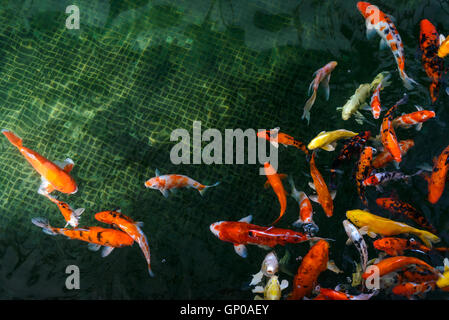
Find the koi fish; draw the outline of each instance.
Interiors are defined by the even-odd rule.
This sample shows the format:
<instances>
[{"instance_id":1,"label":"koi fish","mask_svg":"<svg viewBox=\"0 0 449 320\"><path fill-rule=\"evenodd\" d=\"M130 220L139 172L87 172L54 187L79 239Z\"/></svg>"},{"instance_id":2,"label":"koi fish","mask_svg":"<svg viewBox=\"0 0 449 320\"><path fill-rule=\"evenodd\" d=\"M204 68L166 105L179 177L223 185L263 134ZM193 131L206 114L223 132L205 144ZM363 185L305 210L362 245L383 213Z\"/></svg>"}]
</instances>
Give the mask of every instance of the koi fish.
<instances>
[{"instance_id":1,"label":"koi fish","mask_svg":"<svg viewBox=\"0 0 449 320\"><path fill-rule=\"evenodd\" d=\"M443 263L444 263L443 269L444 268L443 274L441 274L440 273L439 278L436 283L439 288L446 291L449 286L449 259L447 258L445 258Z\"/></svg>"},{"instance_id":2,"label":"koi fish","mask_svg":"<svg viewBox=\"0 0 449 320\"><path fill-rule=\"evenodd\" d=\"M375 291L371 293L367 294L360 294L355 296L339 291L331 289L325 288L320 288L320 295L326 299L324 300L369 300L370 298L378 293L378 291Z\"/></svg>"},{"instance_id":3,"label":"koi fish","mask_svg":"<svg viewBox=\"0 0 449 320\"><path fill-rule=\"evenodd\" d=\"M291 136L288 135L284 133L279 132L280 128L278 126L277 128L270 130L260 131L257 133L257 137L262 138L268 140L271 144L277 148L278 148L279 144L281 144L285 146L285 147L289 146L293 146L303 151L304 153L309 154L309 152L306 147L305 144L300 141L296 140Z\"/></svg>"},{"instance_id":4,"label":"koi fish","mask_svg":"<svg viewBox=\"0 0 449 320\"><path fill-rule=\"evenodd\" d=\"M51 201L57 205L60 211L67 223L66 222L65 228L68 224L74 228L78 226L79 222L79 218L81 215L85 210L85 208L72 209L70 205L51 196L47 193L43 192L42 194L48 198Z\"/></svg>"},{"instance_id":5,"label":"koi fish","mask_svg":"<svg viewBox=\"0 0 449 320\"><path fill-rule=\"evenodd\" d=\"M441 252L445 252L449 251L449 248L429 248L421 244L412 238L408 239L401 238L387 237L383 237L385 238L378 239L373 242L373 246L378 250L384 251L386 253L391 256L403 255L404 251L407 250L419 251L423 253L427 253L433 250Z\"/></svg>"},{"instance_id":6,"label":"koi fish","mask_svg":"<svg viewBox=\"0 0 449 320\"><path fill-rule=\"evenodd\" d=\"M320 203L320 204L325 212L327 217L331 217L333 214L333 200L336 195L336 191L329 192L326 184L321 174L318 170L315 164L315 152L313 152L310 161L310 172L314 183L309 183L309 186L317 192L317 195L312 195L309 197L312 201Z\"/></svg>"},{"instance_id":7,"label":"koi fish","mask_svg":"<svg viewBox=\"0 0 449 320\"><path fill-rule=\"evenodd\" d=\"M398 277L398 283L407 282L411 282L420 283L430 281L435 281L440 278L440 274L435 272L434 270L430 270L424 267L416 265L412 265L399 272Z\"/></svg>"},{"instance_id":8,"label":"koi fish","mask_svg":"<svg viewBox=\"0 0 449 320\"><path fill-rule=\"evenodd\" d=\"M310 111L312 107L315 102L316 97L318 88L321 82L322 82L324 88L326 93L326 100L329 100L330 91L329 84L331 73L334 70L338 63L335 61L331 61L323 67L317 70L313 75L315 76L314 80L310 83L309 90L309 95L313 88L313 94L306 103L304 107L304 111L302 117L302 119L306 118L307 122L310 123Z\"/></svg>"},{"instance_id":9,"label":"koi fish","mask_svg":"<svg viewBox=\"0 0 449 320\"><path fill-rule=\"evenodd\" d=\"M420 175L423 171L424 170L420 170L415 173L416 174L408 175L407 175L401 172L382 172L376 173L368 177L362 182L363 186L367 187L368 186L374 186L379 188L382 185L384 185L392 181L396 181L403 180L409 181L413 176Z\"/></svg>"},{"instance_id":10,"label":"koi fish","mask_svg":"<svg viewBox=\"0 0 449 320\"><path fill-rule=\"evenodd\" d=\"M302 191L299 192L295 187L294 182L291 176L289 178L289 182L292 188L291 195L298 203L300 208L299 219L292 224L293 226L298 227L303 227L304 231L309 234L314 235L319 231L319 227L314 223L313 218L313 208L311 203L309 199L306 194Z\"/></svg>"},{"instance_id":11,"label":"koi fish","mask_svg":"<svg viewBox=\"0 0 449 320\"><path fill-rule=\"evenodd\" d=\"M380 153L373 159L372 164L373 168L377 169L380 168L384 167L389 163L394 160L394 159L390 152L386 150ZM414 146L414 141L411 139L407 139L409 140L405 140L399 141L399 146L401 153L402 158L406 153L407 153L410 148Z\"/></svg>"},{"instance_id":12,"label":"koi fish","mask_svg":"<svg viewBox=\"0 0 449 320\"><path fill-rule=\"evenodd\" d=\"M330 188L334 190L336 189L336 177L337 169L341 167L342 163L349 160L354 156L359 155L362 151L367 141L371 135L371 131L365 131L347 140L343 146L338 156L334 160L332 164L330 180Z\"/></svg>"},{"instance_id":13,"label":"koi fish","mask_svg":"<svg viewBox=\"0 0 449 320\"><path fill-rule=\"evenodd\" d=\"M423 123L435 117L436 115L434 111L426 110L419 106L415 106L418 111L407 114L404 114L394 119L392 123L393 127L401 127L407 129L416 124L416 131L420 131Z\"/></svg>"},{"instance_id":14,"label":"koi fish","mask_svg":"<svg viewBox=\"0 0 449 320\"><path fill-rule=\"evenodd\" d=\"M437 160L434 163L433 170L428 183L428 201L433 204L437 203L443 193L447 176L447 174L449 167L448 159L449 157L449 146L447 146L439 156Z\"/></svg>"},{"instance_id":15,"label":"koi fish","mask_svg":"<svg viewBox=\"0 0 449 320\"><path fill-rule=\"evenodd\" d=\"M150 276L154 277L154 274L151 269L150 258L150 250L147 238L141 229L143 222L136 222L129 217L121 213L119 209L116 211L103 211L95 214L95 219L99 221L104 223L113 225L118 227L138 243L146 259Z\"/></svg>"},{"instance_id":16,"label":"koi fish","mask_svg":"<svg viewBox=\"0 0 449 320\"><path fill-rule=\"evenodd\" d=\"M279 283L278 276L271 276L265 287L259 286L255 287L252 291L254 293L264 293L264 297L263 299L259 296L255 296L255 300L280 300L281 296L281 291L288 287L288 281L284 279L281 283Z\"/></svg>"},{"instance_id":17,"label":"koi fish","mask_svg":"<svg viewBox=\"0 0 449 320\"><path fill-rule=\"evenodd\" d=\"M422 63L427 76L432 80L429 88L432 104L437 101L442 81L444 70L444 60L438 54L438 50L440 45L439 35L434 25L428 19L423 19L420 23L420 49L422 53Z\"/></svg>"},{"instance_id":18,"label":"koi fish","mask_svg":"<svg viewBox=\"0 0 449 320\"><path fill-rule=\"evenodd\" d=\"M407 103L408 99L408 95L404 95L404 97L400 100L392 107L388 110L383 119L381 127L381 140L386 150L390 152L396 162L401 162L402 158L401 152L392 123L393 118L393 114L397 107L400 105Z\"/></svg>"},{"instance_id":19,"label":"koi fish","mask_svg":"<svg viewBox=\"0 0 449 320\"><path fill-rule=\"evenodd\" d=\"M374 264L377 268L379 276L380 277L395 271L400 270L410 265L416 265L421 266L435 273L439 273L436 269L420 259L414 257L400 256L396 256L381 260L379 263ZM366 280L374 272L368 271L362 274L362 278Z\"/></svg>"},{"instance_id":20,"label":"koi fish","mask_svg":"<svg viewBox=\"0 0 449 320\"><path fill-rule=\"evenodd\" d=\"M327 269L329 258L329 243L324 240L321 240L314 244L302 260L293 281L293 290L288 298L290 300L298 300L303 298L306 296L311 294L315 286L319 275Z\"/></svg>"},{"instance_id":21,"label":"koi fish","mask_svg":"<svg viewBox=\"0 0 449 320\"><path fill-rule=\"evenodd\" d=\"M438 57L443 58L445 58L449 53L449 37L445 38L444 36L440 34L439 43L438 53Z\"/></svg>"},{"instance_id":22,"label":"koi fish","mask_svg":"<svg viewBox=\"0 0 449 320\"><path fill-rule=\"evenodd\" d=\"M284 174L277 174L275 169L271 165L268 161L264 165L265 174L267 178L267 182L265 183L265 187L271 186L273 190L277 196L281 207L279 216L271 225L275 224L281 219L285 212L287 203L286 192L283 186L281 179L287 176Z\"/></svg>"},{"instance_id":23,"label":"koi fish","mask_svg":"<svg viewBox=\"0 0 449 320\"><path fill-rule=\"evenodd\" d=\"M409 204L394 198L377 198L376 202L378 206L394 214L397 214L405 216L418 224L422 227L428 230L436 235L437 231L434 226L430 223L428 221L419 211Z\"/></svg>"},{"instance_id":24,"label":"koi fish","mask_svg":"<svg viewBox=\"0 0 449 320\"><path fill-rule=\"evenodd\" d=\"M283 229L274 227L264 227L251 224L252 216L250 215L236 222L234 221L222 221L211 224L210 229L213 234L221 240L233 243L235 252L243 258L247 258L247 250L245 245L251 244L260 246L264 248L270 247L271 248L277 245L284 245L288 243L299 243L315 239L306 234L287 229Z\"/></svg>"},{"instance_id":25,"label":"koi fish","mask_svg":"<svg viewBox=\"0 0 449 320\"><path fill-rule=\"evenodd\" d=\"M42 156L38 153L22 145L22 139L17 136L12 132L2 128L2 132L7 138L11 144L18 148L21 153L32 166L41 176L42 183L39 188L39 193L50 193L56 190L63 193L70 194L75 194L78 190L75 180L71 177L69 173L73 169L74 163L71 159L67 158L63 163L56 162L54 163Z\"/></svg>"},{"instance_id":26,"label":"koi fish","mask_svg":"<svg viewBox=\"0 0 449 320\"><path fill-rule=\"evenodd\" d=\"M158 190L162 193L165 198L169 197L168 196L168 190L172 191L179 188L188 187L197 189L202 197L208 188L214 187L220 184L220 182L216 182L215 184L211 185L204 185L184 175L174 174L160 175L158 168L155 171L156 176L149 179L144 183L145 187Z\"/></svg>"},{"instance_id":27,"label":"koi fish","mask_svg":"<svg viewBox=\"0 0 449 320\"><path fill-rule=\"evenodd\" d=\"M363 237L355 226L350 222L348 220L344 220L343 223L344 229L348 237L348 239L346 243L348 245L352 243L353 243L359 252L361 258L362 270L363 271L365 270L367 265L368 259L368 249L365 241L364 241Z\"/></svg>"},{"instance_id":28,"label":"koi fish","mask_svg":"<svg viewBox=\"0 0 449 320\"><path fill-rule=\"evenodd\" d=\"M380 50L388 46L391 49L397 64L398 70L401 78L406 89L411 90L417 83L412 78L408 77L405 71L405 58L404 47L400 36L394 24L391 19L391 17L382 12L378 7L367 2L359 1L357 4L357 8L365 19L367 31L367 38L370 39L376 32L381 37Z\"/></svg>"},{"instance_id":29,"label":"koi fish","mask_svg":"<svg viewBox=\"0 0 449 320\"><path fill-rule=\"evenodd\" d=\"M404 296L408 299L412 299L414 298L412 297L417 295L422 296L426 293L431 291L435 289L436 285L435 281L428 281L430 282L417 283L409 282L401 284L396 285L392 290L392 294Z\"/></svg>"},{"instance_id":30,"label":"koi fish","mask_svg":"<svg viewBox=\"0 0 449 320\"><path fill-rule=\"evenodd\" d=\"M362 182L369 176L372 170L371 162L373 158L374 149L371 147L365 147L363 150L358 162L357 166L356 177L355 175L356 180L357 190L362 203L366 206L368 205L365 195L365 187Z\"/></svg>"},{"instance_id":31,"label":"koi fish","mask_svg":"<svg viewBox=\"0 0 449 320\"><path fill-rule=\"evenodd\" d=\"M370 109L370 107L366 102L369 97L374 90L381 84L385 87L391 84L388 80L391 76L389 72L380 72L376 77L369 85L369 83L361 84L350 98L345 104L342 108L337 108L337 111L342 111L342 120L348 120L354 113L356 116L356 122L362 124L365 117L357 110L362 109Z\"/></svg>"},{"instance_id":32,"label":"koi fish","mask_svg":"<svg viewBox=\"0 0 449 320\"><path fill-rule=\"evenodd\" d=\"M260 283L262 280L263 276L270 277L274 276L278 271L279 267L279 264L278 259L276 253L273 251L266 255L262 263L261 269L258 273L254 274L252 280L249 285L251 286Z\"/></svg>"},{"instance_id":33,"label":"koi fish","mask_svg":"<svg viewBox=\"0 0 449 320\"><path fill-rule=\"evenodd\" d=\"M88 242L88 249L94 251L98 251L102 245L103 247L101 254L102 257L106 257L112 252L114 248L118 248L126 246L130 246L133 244L134 240L124 232L118 230L99 227L87 227L70 229L62 228L55 228L50 226L48 220L41 218L33 218L32 223L43 229L43 232L49 235L56 235L60 234L64 235L70 239L74 239Z\"/></svg>"},{"instance_id":34,"label":"koi fish","mask_svg":"<svg viewBox=\"0 0 449 320\"><path fill-rule=\"evenodd\" d=\"M322 131L313 139L311 141L307 147L310 151L319 148L320 148L326 151L335 151L336 141L342 139L350 138L359 135L357 133L343 129L338 129L340 130L335 130L330 132Z\"/></svg>"},{"instance_id":35,"label":"koi fish","mask_svg":"<svg viewBox=\"0 0 449 320\"><path fill-rule=\"evenodd\" d=\"M420 238L427 247L431 248L433 243L437 243L441 241L437 236L427 231L414 228L406 224L378 216L362 210L350 210L346 212L346 217L355 225L360 228L362 234L367 234L371 237L375 237L377 233L384 236L391 236L406 233L414 234Z\"/></svg>"}]
</instances>

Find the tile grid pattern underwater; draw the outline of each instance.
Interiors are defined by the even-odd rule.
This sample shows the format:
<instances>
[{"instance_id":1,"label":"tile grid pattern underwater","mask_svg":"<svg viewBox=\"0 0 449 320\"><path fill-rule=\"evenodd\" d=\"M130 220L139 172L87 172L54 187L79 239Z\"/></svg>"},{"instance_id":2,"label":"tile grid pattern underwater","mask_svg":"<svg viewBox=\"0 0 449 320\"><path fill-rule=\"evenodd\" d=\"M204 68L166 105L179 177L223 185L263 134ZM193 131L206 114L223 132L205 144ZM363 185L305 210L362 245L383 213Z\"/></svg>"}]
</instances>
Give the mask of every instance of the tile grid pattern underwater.
<instances>
[{"instance_id":1,"label":"tile grid pattern underwater","mask_svg":"<svg viewBox=\"0 0 449 320\"><path fill-rule=\"evenodd\" d=\"M359 125L353 120L344 121L335 109L342 106L360 84L370 82L381 71L391 71L393 84L382 91L382 105L391 107L404 92L391 51L378 49L378 41L366 40L364 20L356 9L356 1L240 1L224 0L168 1L1 1L0 12L0 127L10 129L24 140L24 144L51 160L73 159L76 163L72 172L80 189L75 195L57 195L74 208L86 207L80 225L103 225L93 219L94 213L120 207L123 213L145 223L143 229L149 241L155 278L148 277L144 258L138 247L116 249L107 259L87 249L85 243L46 235L30 222L33 217L46 217L54 227L63 227L63 220L56 206L36 192L40 183L39 176L5 138L0 143L0 298L147 299L253 299L254 295L248 286L252 274L258 272L266 251L250 245L247 260L237 256L230 244L217 240L208 228L211 223L222 220L234 221L253 213L255 225L268 225L278 214L279 204L273 192L263 188L266 178L258 175L260 165L174 165L170 163L170 133L177 128L191 129L193 120L201 121L203 128L231 129L238 128L270 129L277 127L306 144L320 132L343 128L357 132L379 129L380 121ZM419 39L419 20L430 19L441 33L447 33L448 2L436 1L376 1L376 5L394 16L405 47L407 74L425 86L409 92L410 101L400 112L412 112L415 104L429 107L428 81L416 51ZM342 226L346 210L361 208L349 165L338 190L333 217L327 218L321 208L314 203L315 221L321 228L318 236L336 239L330 246L330 256L345 273L337 275L325 272L320 278L320 286L332 288L350 276L359 257L355 247L345 247L346 235ZM411 174L419 164L430 163L446 146L448 113L444 109L449 97L442 95L433 108L438 117L426 123L419 133L412 130L398 132L401 139L414 138L415 146L404 159L400 169ZM426 202L427 184L417 178L411 185L393 184L403 201L412 201L440 231L441 245L449 246L447 208L449 203L445 196L434 206ZM203 198L195 190L182 190L166 199L157 191L144 189L143 182L153 176L156 168L162 173L185 174L205 184L221 181L220 186L209 190ZM310 125L300 119L313 72L332 59L340 63L332 74L329 101L325 101L322 88L312 109ZM293 176L297 189L311 194L309 168L301 150L280 148L279 172ZM280 258L288 251L292 258L281 268L280 279L289 279L288 293L299 262L293 258L307 254L310 245L305 243L274 248ZM73 264L79 266L81 273L81 290L65 290L65 267ZM81 30L65 29L65 8L72 4L80 6ZM298 205L288 196L287 212L277 226L288 228L298 217ZM334 154L321 151L315 161L327 181ZM428 255L430 265L442 265L442 255ZM377 251L368 243L370 259L377 256ZM443 293L430 293L429 297L446 298ZM373 213L389 217L388 213L373 209ZM368 193L368 200L375 203L373 194Z\"/></svg>"}]
</instances>

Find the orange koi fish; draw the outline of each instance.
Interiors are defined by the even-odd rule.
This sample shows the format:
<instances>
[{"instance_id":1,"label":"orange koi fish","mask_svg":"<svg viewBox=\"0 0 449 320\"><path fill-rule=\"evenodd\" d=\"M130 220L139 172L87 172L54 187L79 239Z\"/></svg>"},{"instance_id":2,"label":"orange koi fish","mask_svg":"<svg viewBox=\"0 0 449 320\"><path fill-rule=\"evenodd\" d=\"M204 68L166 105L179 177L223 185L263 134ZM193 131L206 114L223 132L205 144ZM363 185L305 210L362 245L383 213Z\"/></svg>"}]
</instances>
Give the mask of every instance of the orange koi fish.
<instances>
[{"instance_id":1,"label":"orange koi fish","mask_svg":"<svg viewBox=\"0 0 449 320\"><path fill-rule=\"evenodd\" d=\"M63 193L72 194L76 193L78 189L75 181L69 174L74 165L73 161L68 158L62 163L52 162L31 149L27 148L22 145L22 139L17 136L12 132L2 128L2 132L7 138L11 144L18 148L21 153L25 158L41 176L42 182L39 189L39 193L50 193L56 190Z\"/></svg>"},{"instance_id":2,"label":"orange koi fish","mask_svg":"<svg viewBox=\"0 0 449 320\"><path fill-rule=\"evenodd\" d=\"M418 266L414 265L416 266L411 266L400 272L398 276L398 282L401 283L405 281L406 282L411 282L420 283L430 281L435 281L439 279L440 275L432 270L431 271L428 269L424 267Z\"/></svg>"},{"instance_id":3,"label":"orange koi fish","mask_svg":"<svg viewBox=\"0 0 449 320\"><path fill-rule=\"evenodd\" d=\"M400 76L406 89L411 90L415 84L417 85L416 81L407 76L405 72L405 58L404 47L400 36L396 28L389 15L387 15L381 11L378 7L367 2L361 1L357 3L357 8L365 19L366 23L368 40L376 33L381 37L380 48L382 49L388 46L391 50L395 58Z\"/></svg>"},{"instance_id":4,"label":"orange koi fish","mask_svg":"<svg viewBox=\"0 0 449 320\"><path fill-rule=\"evenodd\" d=\"M431 291L435 289L436 285L436 281L431 281L427 282L419 283L409 282L405 283L396 285L392 290L393 294L398 295L404 296L408 299L412 299L414 298L412 297L417 295L422 296L426 293Z\"/></svg>"},{"instance_id":5,"label":"orange koi fish","mask_svg":"<svg viewBox=\"0 0 449 320\"><path fill-rule=\"evenodd\" d=\"M204 185L184 175L174 174L161 175L157 168L155 172L156 176L149 179L144 183L146 188L157 189L162 193L164 197L168 198L168 190L173 191L174 189L188 187L197 189L202 196L208 188L214 187L220 184L220 182L216 182L215 184L211 185Z\"/></svg>"},{"instance_id":6,"label":"orange koi fish","mask_svg":"<svg viewBox=\"0 0 449 320\"><path fill-rule=\"evenodd\" d=\"M319 230L318 226L314 223L313 218L313 208L311 202L307 196L303 191L298 191L295 187L294 182L291 176L289 178L289 182L292 188L291 195L298 203L300 208L299 219L292 224L293 226L298 227L302 227L306 233L311 235L316 234Z\"/></svg>"},{"instance_id":7,"label":"orange koi fish","mask_svg":"<svg viewBox=\"0 0 449 320\"><path fill-rule=\"evenodd\" d=\"M85 208L79 208L75 210L71 208L71 206L66 203L55 198L46 193L41 193L45 196L51 201L57 205L60 211L67 223L66 222L65 228L68 224L69 225L75 228L78 226L79 222L79 218L81 215L85 210Z\"/></svg>"},{"instance_id":8,"label":"orange koi fish","mask_svg":"<svg viewBox=\"0 0 449 320\"><path fill-rule=\"evenodd\" d=\"M385 238L378 239L373 242L373 246L378 250L384 251L386 253L391 256L403 255L405 250L412 250L421 251L425 253L429 252L431 249L421 244L414 239L413 238L409 239L390 237L383 237Z\"/></svg>"},{"instance_id":9,"label":"orange koi fish","mask_svg":"<svg viewBox=\"0 0 449 320\"><path fill-rule=\"evenodd\" d=\"M416 130L421 130L423 123L435 117L436 115L434 111L426 110L418 106L414 106L419 110L408 114L404 114L394 119L392 123L393 127L401 127L407 129L416 124Z\"/></svg>"},{"instance_id":10,"label":"orange koi fish","mask_svg":"<svg viewBox=\"0 0 449 320\"><path fill-rule=\"evenodd\" d=\"M389 163L394 160L394 159L390 152L386 150L377 155L373 160L372 163L373 168L377 169L385 166ZM407 140L403 140L399 142L399 147L401 152L401 156L403 156L407 153L410 148L414 146L414 142L411 138Z\"/></svg>"},{"instance_id":11,"label":"orange koi fish","mask_svg":"<svg viewBox=\"0 0 449 320\"><path fill-rule=\"evenodd\" d=\"M140 222L136 222L129 217L121 213L119 209L116 211L106 211L100 212L95 214L95 219L101 222L109 224L116 226L129 235L132 239L138 243L146 259L148 266L148 271L150 276L154 277L154 274L151 269L150 258L150 250L147 238L141 229L144 223Z\"/></svg>"},{"instance_id":12,"label":"orange koi fish","mask_svg":"<svg viewBox=\"0 0 449 320\"><path fill-rule=\"evenodd\" d=\"M285 174L277 174L275 169L271 165L270 163L266 162L264 165L265 174L267 178L267 182L265 184L266 189L270 185L277 196L281 207L279 216L271 225L275 224L281 219L285 212L287 203L286 192L280 179L287 177Z\"/></svg>"},{"instance_id":13,"label":"orange koi fish","mask_svg":"<svg viewBox=\"0 0 449 320\"><path fill-rule=\"evenodd\" d=\"M329 259L329 246L328 242L324 240L321 240L312 246L308 253L306 254L301 263L294 278L293 285L293 290L288 299L291 300L299 300L311 294L316 284L319 274L326 270Z\"/></svg>"},{"instance_id":14,"label":"orange koi fish","mask_svg":"<svg viewBox=\"0 0 449 320\"><path fill-rule=\"evenodd\" d=\"M425 216L412 206L407 203L394 198L377 198L376 202L378 206L394 214L402 215L412 220L424 228L435 234L438 232L433 225L429 223Z\"/></svg>"},{"instance_id":15,"label":"orange koi fish","mask_svg":"<svg viewBox=\"0 0 449 320\"><path fill-rule=\"evenodd\" d=\"M447 146L439 156L437 160L434 163L433 170L428 183L428 201L434 205L440 198L443 193L447 176L447 174L449 167L448 159L449 155L449 146Z\"/></svg>"},{"instance_id":16,"label":"orange koi fish","mask_svg":"<svg viewBox=\"0 0 449 320\"><path fill-rule=\"evenodd\" d=\"M317 239L306 234L287 229L283 229L274 227L264 227L251 224L252 216L250 215L236 222L234 221L222 221L211 224L210 229L213 234L221 240L233 243L236 253L245 259L247 256L247 250L245 245L251 244L271 248L277 245L285 245L288 243L299 243L310 240L315 240Z\"/></svg>"},{"instance_id":17,"label":"orange koi fish","mask_svg":"<svg viewBox=\"0 0 449 320\"><path fill-rule=\"evenodd\" d=\"M440 38L438 52L438 56L441 58L445 58L449 53L449 37L445 38L444 36L440 34Z\"/></svg>"},{"instance_id":18,"label":"orange koi fish","mask_svg":"<svg viewBox=\"0 0 449 320\"><path fill-rule=\"evenodd\" d=\"M280 128L278 127L272 130L260 131L257 133L257 137L262 138L268 140L271 144L277 148L278 148L279 144L281 144L285 146L285 147L289 146L293 146L301 150L308 155L310 153L309 152L305 144L300 141L296 140L291 136L288 135L284 133L279 132Z\"/></svg>"},{"instance_id":19,"label":"orange koi fish","mask_svg":"<svg viewBox=\"0 0 449 320\"><path fill-rule=\"evenodd\" d=\"M99 227L87 227L70 229L62 228L54 228L50 226L48 220L41 218L33 218L32 223L43 229L43 232L49 235L53 235L62 234L69 238L84 241L89 243L88 248L89 250L96 251L103 245L103 249L100 256L105 257L111 253L114 248L118 248L126 246L130 246L133 244L134 240L124 232L118 230Z\"/></svg>"},{"instance_id":20,"label":"orange koi fish","mask_svg":"<svg viewBox=\"0 0 449 320\"><path fill-rule=\"evenodd\" d=\"M327 217L331 217L333 214L333 200L336 195L336 191L329 192L326 184L321 174L318 170L315 164L315 152L313 152L310 161L310 172L314 183L309 183L309 186L317 192L317 195L312 195L309 197L311 201L317 202L321 205L326 214Z\"/></svg>"},{"instance_id":21,"label":"orange koi fish","mask_svg":"<svg viewBox=\"0 0 449 320\"><path fill-rule=\"evenodd\" d=\"M313 88L313 94L306 103L304 107L304 111L302 117L302 119L306 118L307 122L310 123L310 110L315 102L317 91L320 84L322 81L326 94L326 100L329 100L330 91L329 84L331 73L334 70L338 63L335 61L331 61L323 67L316 71L313 75L315 76L314 80L310 83L309 90L309 95Z\"/></svg>"},{"instance_id":22,"label":"orange koi fish","mask_svg":"<svg viewBox=\"0 0 449 320\"><path fill-rule=\"evenodd\" d=\"M422 63L425 71L431 82L429 90L432 103L436 102L438 98L440 87L441 87L444 70L444 60L438 56L438 49L440 44L439 35L434 25L428 19L423 19L420 23L420 50L422 53Z\"/></svg>"},{"instance_id":23,"label":"orange koi fish","mask_svg":"<svg viewBox=\"0 0 449 320\"><path fill-rule=\"evenodd\" d=\"M357 165L356 178L357 191L361 200L365 206L368 206L367 201L365 195L365 187L363 181L371 174L372 170L371 162L372 162L374 150L372 147L365 147L361 154Z\"/></svg>"},{"instance_id":24,"label":"orange koi fish","mask_svg":"<svg viewBox=\"0 0 449 320\"><path fill-rule=\"evenodd\" d=\"M379 271L379 277L381 277L397 270L400 270L412 264L421 266L435 273L439 272L434 268L425 262L417 258L404 256L395 256L393 257L387 258L380 261L379 263L375 264ZM362 278L366 280L370 276L371 276L373 272L368 271L362 274Z\"/></svg>"},{"instance_id":25,"label":"orange koi fish","mask_svg":"<svg viewBox=\"0 0 449 320\"><path fill-rule=\"evenodd\" d=\"M386 150L390 152L396 162L401 162L402 158L401 152L392 123L393 118L393 114L396 109L399 105L407 103L408 99L408 95L404 95L404 97L400 100L392 107L388 110L383 119L381 127L381 140Z\"/></svg>"}]
</instances>

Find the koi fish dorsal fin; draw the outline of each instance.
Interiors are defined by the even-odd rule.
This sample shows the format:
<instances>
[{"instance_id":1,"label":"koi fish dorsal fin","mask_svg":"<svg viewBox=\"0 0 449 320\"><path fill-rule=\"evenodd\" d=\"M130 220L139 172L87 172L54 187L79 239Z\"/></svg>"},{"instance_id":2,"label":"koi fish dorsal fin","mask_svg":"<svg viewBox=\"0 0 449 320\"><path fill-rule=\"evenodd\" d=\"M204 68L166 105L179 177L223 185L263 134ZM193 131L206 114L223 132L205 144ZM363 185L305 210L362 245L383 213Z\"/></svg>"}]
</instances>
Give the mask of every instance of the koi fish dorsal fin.
<instances>
[{"instance_id":1,"label":"koi fish dorsal fin","mask_svg":"<svg viewBox=\"0 0 449 320\"><path fill-rule=\"evenodd\" d=\"M249 215L239 220L238 222L242 222L249 223L252 221L252 215Z\"/></svg>"},{"instance_id":2,"label":"koi fish dorsal fin","mask_svg":"<svg viewBox=\"0 0 449 320\"><path fill-rule=\"evenodd\" d=\"M1 131L7 138L10 142L12 144L18 148L22 147L22 139L20 138L12 132L6 129L2 129Z\"/></svg>"}]
</instances>

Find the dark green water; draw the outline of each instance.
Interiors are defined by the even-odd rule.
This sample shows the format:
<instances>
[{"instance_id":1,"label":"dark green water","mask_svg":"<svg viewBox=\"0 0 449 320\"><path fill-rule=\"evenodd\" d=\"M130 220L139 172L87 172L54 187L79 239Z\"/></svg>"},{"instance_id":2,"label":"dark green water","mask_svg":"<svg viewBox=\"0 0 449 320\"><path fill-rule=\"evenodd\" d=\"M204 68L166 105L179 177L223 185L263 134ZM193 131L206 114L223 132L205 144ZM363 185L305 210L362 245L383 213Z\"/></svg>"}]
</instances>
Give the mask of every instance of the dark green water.
<instances>
[{"instance_id":1,"label":"dark green water","mask_svg":"<svg viewBox=\"0 0 449 320\"><path fill-rule=\"evenodd\" d=\"M392 106L404 92L391 51L378 49L379 38L366 40L364 21L352 0L326 1L320 0L246 1L222 0L159 1L0 1L0 127L12 130L24 139L24 144L52 160L71 158L76 162L73 174L79 186L78 194L59 197L74 208L85 207L81 225L102 225L93 218L96 212L120 207L123 213L145 224L143 229L149 239L155 278L148 277L145 261L138 246L116 250L106 258L88 250L85 243L60 236L50 238L30 222L33 217L47 217L53 226L61 227L65 224L57 207L36 193L41 180L16 149L3 138L0 145L0 299L253 299L254 295L246 285L258 270L267 251L254 246L248 247L248 259L243 259L235 254L231 244L218 240L209 230L209 224L222 220L236 220L253 213L255 224L268 225L279 213L279 204L273 192L262 187L266 179L258 174L260 165L173 165L170 161L170 133L177 128L185 128L191 133L193 120L201 121L203 129L277 128L307 143L320 132L338 129L379 131L380 120L361 126L352 119L344 121L335 109L342 106L361 83L371 82L380 71L391 71L393 84L381 93L383 106ZM448 33L449 1L375 1L382 11L394 16L405 47L407 74L424 86L410 92L410 102L399 112L412 112L415 104L435 110L438 117L424 124L422 131L398 130L399 139L414 138L415 146L400 165L405 173L415 173L417 165L431 162L448 144L448 97L442 93L437 105L431 106L427 89L428 81L417 54L420 20L427 17L443 35ZM332 238L330 256L345 273L339 276L327 271L320 276L320 285L333 288L354 271L352 261L360 261L354 246L345 247L346 235L342 226L346 210L361 208L351 171L348 165L335 201L334 217L326 218L320 206L315 205L315 221L320 227L319 236ZM442 246L449 246L447 191L435 206L426 202L427 184L417 177L410 185L395 183L384 189L387 194L394 189L404 201L410 201L438 228ZM156 167L163 173L181 173L208 184L221 180L221 185L208 191L203 199L194 189L182 190L166 199L158 191L145 189L142 182L153 176ZM330 99L327 103L321 90L312 109L310 126L300 119L313 72L332 60L339 61L330 81ZM280 148L279 171L293 176L298 189L310 193L308 164L299 150ZM288 250L292 257L286 268L293 275L300 263L293 258L307 254L310 245L305 243L274 248L280 258ZM72 3L80 7L80 30L65 29L65 8ZM81 270L80 290L66 290L67 265L77 265ZM298 216L298 205L289 196L286 214L277 226L289 228ZM317 164L326 179L335 153L319 152ZM441 265L444 257L440 255L418 256L434 265ZM389 216L375 207L373 191L368 193L371 211ZM434 292L427 299L447 298L447 294ZM292 276L281 272L280 278L289 280L291 292ZM371 259L377 255L368 238ZM392 299L390 295L381 294L377 298Z\"/></svg>"}]
</instances>

